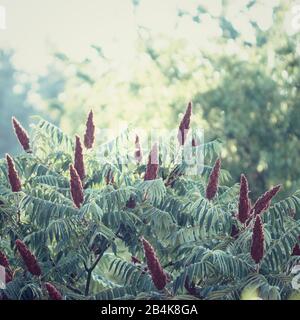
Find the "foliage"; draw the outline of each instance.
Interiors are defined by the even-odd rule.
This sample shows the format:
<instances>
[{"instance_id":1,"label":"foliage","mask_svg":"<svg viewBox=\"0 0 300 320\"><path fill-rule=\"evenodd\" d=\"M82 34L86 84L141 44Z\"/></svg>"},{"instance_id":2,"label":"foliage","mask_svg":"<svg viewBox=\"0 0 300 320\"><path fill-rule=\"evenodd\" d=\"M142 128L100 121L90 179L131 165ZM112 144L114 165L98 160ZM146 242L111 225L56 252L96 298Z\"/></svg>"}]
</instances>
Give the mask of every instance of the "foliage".
<instances>
[{"instance_id":1,"label":"foliage","mask_svg":"<svg viewBox=\"0 0 300 320\"><path fill-rule=\"evenodd\" d=\"M291 256L300 234L300 198L299 193L269 206L261 215L264 232L264 254L258 266L250 255L253 223L241 224L236 216L239 199L239 185L230 186L218 185L216 195L210 201L205 197L206 189L214 161L208 155L217 150L213 142L202 147L206 159L210 159L201 175L189 176L183 165L171 184L166 183L169 175L179 166L171 161L167 163L160 161L157 179L144 181L145 165L134 161L120 165L118 160L122 142L102 159L96 151L104 147L97 139L93 149L85 149L83 154L86 176L79 188L83 188L84 201L75 205L71 194L69 168L73 161L75 150L74 140L58 128L42 119L33 126L31 137L32 153L23 153L13 159L22 183L22 189L18 192L12 192L7 173L7 165L5 159L0 160L0 251L7 255L12 279L1 293L3 299L176 299L188 296L193 299L238 299L245 296L245 290L255 290L261 299L286 299L294 292L291 285L293 266L300 262L300 256ZM167 279L167 285L160 291L154 286L151 271L158 267ZM36 276L29 272L24 255L41 267L42 276ZM22 258L14 249L17 238L26 244ZM141 238L147 239L148 260L145 259ZM219 183L223 184L228 174L221 169ZM135 145L133 140L128 155L134 157ZM232 235L233 225L238 229L238 235ZM114 178L107 180L107 172ZM127 135L116 139L129 139Z\"/></svg>"}]
</instances>

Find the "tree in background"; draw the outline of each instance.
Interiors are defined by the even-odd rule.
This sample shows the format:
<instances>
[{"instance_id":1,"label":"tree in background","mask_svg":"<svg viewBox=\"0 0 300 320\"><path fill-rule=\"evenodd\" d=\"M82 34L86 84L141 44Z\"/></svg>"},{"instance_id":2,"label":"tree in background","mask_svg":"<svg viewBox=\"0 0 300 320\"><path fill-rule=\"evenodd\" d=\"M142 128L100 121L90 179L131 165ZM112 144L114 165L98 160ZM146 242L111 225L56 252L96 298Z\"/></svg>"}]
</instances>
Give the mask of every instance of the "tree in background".
<instances>
[{"instance_id":1,"label":"tree in background","mask_svg":"<svg viewBox=\"0 0 300 320\"><path fill-rule=\"evenodd\" d=\"M198 93L194 100L201 105L204 118L208 121L210 129L217 136L225 137L229 152L224 153L224 160L229 166L234 178L237 179L239 175L237 169L249 174L250 184L256 186L261 192L279 181L285 181L284 191L295 190L299 184L299 130L297 124L299 120L299 52L297 48L299 41L299 34L289 35L285 32L285 22L287 11L290 7L282 2L273 12L273 25L269 30L264 32L253 24L256 34L255 43L249 44L238 37L238 31L230 25L231 36L236 42L240 39L239 50L229 56L223 53L209 57L210 62L218 76L214 84L207 91ZM232 45L231 41L225 40L224 48ZM252 5L256 2L252 1Z\"/></svg>"},{"instance_id":2,"label":"tree in background","mask_svg":"<svg viewBox=\"0 0 300 320\"><path fill-rule=\"evenodd\" d=\"M33 114L33 109L27 100L30 86L24 80L25 74L15 69L12 62L13 52L8 50L0 50L0 111L1 115L0 120L0 154L3 156L4 152L15 153L20 150L15 136L11 129L11 119L13 115L22 120L22 124L26 127L28 126L28 117Z\"/></svg>"},{"instance_id":3,"label":"tree in background","mask_svg":"<svg viewBox=\"0 0 300 320\"><path fill-rule=\"evenodd\" d=\"M58 67L54 60L48 67L46 73L38 78L37 84L38 86L38 94L42 103L44 104L43 108L46 113L45 118L50 119L55 123L59 123L64 115L64 108L60 102L60 98L64 91L65 80L65 76Z\"/></svg>"}]
</instances>

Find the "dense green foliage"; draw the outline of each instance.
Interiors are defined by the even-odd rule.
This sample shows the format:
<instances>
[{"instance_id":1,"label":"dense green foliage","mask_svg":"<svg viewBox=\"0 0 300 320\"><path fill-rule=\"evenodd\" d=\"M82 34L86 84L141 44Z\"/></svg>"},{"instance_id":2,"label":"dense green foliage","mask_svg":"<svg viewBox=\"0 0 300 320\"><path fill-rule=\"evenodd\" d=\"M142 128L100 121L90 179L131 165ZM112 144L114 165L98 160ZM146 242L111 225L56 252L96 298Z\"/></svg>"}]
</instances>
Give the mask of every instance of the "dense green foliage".
<instances>
[{"instance_id":1,"label":"dense green foliage","mask_svg":"<svg viewBox=\"0 0 300 320\"><path fill-rule=\"evenodd\" d=\"M205 166L202 175L190 176L185 174L186 164L174 165L172 158L169 163L160 163L159 176L154 180L144 181L145 164L136 165L132 160L127 164L119 165L122 146L128 142L129 132L125 132L110 143L98 144L91 150L84 150L84 161L86 172L84 183L84 202L80 208L75 207L71 197L69 179L69 165L73 163L74 149L74 140L46 121L40 120L33 128L31 136L31 153L22 153L13 159L22 182L22 191L12 193L7 174L7 165L4 159L0 161L0 251L5 252L9 261L13 279L2 292L7 299L48 299L45 282L55 286L66 299L239 299L246 288L257 290L257 295L263 299L287 299L293 292L291 281L293 277L290 269L300 261L300 256L291 256L300 234L300 198L299 193L272 205L261 215L264 224L265 250L259 269L251 257L250 250L253 224L241 225L236 217L238 205L239 186L235 184L229 187L223 185L228 178L228 171L221 170L218 193L210 202L206 199L205 192L213 161L220 148L219 141L214 141L201 146L205 156ZM148 272L140 237L147 239L153 247L160 262L168 276L169 281L164 291L156 289ZM34 276L28 272L15 247L16 238L23 240L35 255L42 270L42 276ZM173 170L178 173L174 183L166 186L164 182ZM106 150L104 160L98 158L98 150ZM134 142L131 151L126 150L125 157L131 157L134 153ZM232 233L233 226L239 229L238 237ZM115 178L107 180L107 174ZM132 255L138 260L132 262ZM256 187L250 184L251 190Z\"/></svg>"}]
</instances>

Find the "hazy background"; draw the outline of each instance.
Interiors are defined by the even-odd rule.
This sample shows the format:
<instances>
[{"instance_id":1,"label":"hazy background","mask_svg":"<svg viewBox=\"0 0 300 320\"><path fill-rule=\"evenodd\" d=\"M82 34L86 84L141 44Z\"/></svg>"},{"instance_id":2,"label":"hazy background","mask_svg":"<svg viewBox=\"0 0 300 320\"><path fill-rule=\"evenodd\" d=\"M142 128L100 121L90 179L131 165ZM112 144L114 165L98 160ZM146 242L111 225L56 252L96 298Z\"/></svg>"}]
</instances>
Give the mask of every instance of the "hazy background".
<instances>
[{"instance_id":1,"label":"hazy background","mask_svg":"<svg viewBox=\"0 0 300 320\"><path fill-rule=\"evenodd\" d=\"M31 115L40 115L60 126L70 134L83 133L86 113L93 107L98 127L116 127L122 122L129 122L138 127L176 128L189 99L194 102L193 126L204 127L206 139L221 138L224 142L222 156L225 167L232 173L233 181L237 181L242 171L249 176L251 187L256 195L276 183L284 183L284 193L290 193L300 187L300 109L299 96L300 80L299 57L300 10L295 1L256 0L196 0L91 0L87 1L79 0L0 0L0 5L6 9L6 30L0 30L0 151L2 156L6 152L15 153L21 151L11 130L11 116L15 115L28 129Z\"/></svg>"}]
</instances>

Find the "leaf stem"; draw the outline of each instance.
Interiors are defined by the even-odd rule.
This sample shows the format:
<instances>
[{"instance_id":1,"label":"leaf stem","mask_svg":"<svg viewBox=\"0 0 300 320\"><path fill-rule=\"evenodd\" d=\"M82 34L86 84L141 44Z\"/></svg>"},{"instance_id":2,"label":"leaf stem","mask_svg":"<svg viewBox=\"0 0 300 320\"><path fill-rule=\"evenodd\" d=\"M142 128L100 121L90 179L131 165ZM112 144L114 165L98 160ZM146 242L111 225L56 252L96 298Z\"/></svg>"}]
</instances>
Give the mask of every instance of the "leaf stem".
<instances>
[{"instance_id":1,"label":"leaf stem","mask_svg":"<svg viewBox=\"0 0 300 320\"><path fill-rule=\"evenodd\" d=\"M105 246L105 247L102 251L98 256L95 261L90 268L86 268L86 264L85 266L87 273L87 279L85 289L85 296L88 296L89 294L91 279L93 270L94 270L102 257L107 249L109 248L110 244L109 244Z\"/></svg>"}]
</instances>

